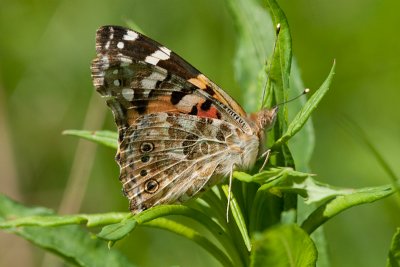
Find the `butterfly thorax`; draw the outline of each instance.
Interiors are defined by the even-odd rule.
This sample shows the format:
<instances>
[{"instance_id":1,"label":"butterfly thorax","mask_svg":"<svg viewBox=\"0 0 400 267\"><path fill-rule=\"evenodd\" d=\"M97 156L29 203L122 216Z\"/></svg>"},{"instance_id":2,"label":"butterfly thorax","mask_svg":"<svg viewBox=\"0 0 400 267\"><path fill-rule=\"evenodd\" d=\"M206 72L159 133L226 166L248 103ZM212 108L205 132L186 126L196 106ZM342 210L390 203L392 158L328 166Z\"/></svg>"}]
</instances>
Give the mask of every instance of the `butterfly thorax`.
<instances>
[{"instance_id":1,"label":"butterfly thorax","mask_svg":"<svg viewBox=\"0 0 400 267\"><path fill-rule=\"evenodd\" d=\"M254 165L257 158L258 153L260 144L260 140L257 135L251 135L241 132L236 135L232 135L230 138L227 138L227 144L231 152L229 158L226 162L229 164L235 163L233 167L235 169L243 170L247 170L251 169Z\"/></svg>"}]
</instances>

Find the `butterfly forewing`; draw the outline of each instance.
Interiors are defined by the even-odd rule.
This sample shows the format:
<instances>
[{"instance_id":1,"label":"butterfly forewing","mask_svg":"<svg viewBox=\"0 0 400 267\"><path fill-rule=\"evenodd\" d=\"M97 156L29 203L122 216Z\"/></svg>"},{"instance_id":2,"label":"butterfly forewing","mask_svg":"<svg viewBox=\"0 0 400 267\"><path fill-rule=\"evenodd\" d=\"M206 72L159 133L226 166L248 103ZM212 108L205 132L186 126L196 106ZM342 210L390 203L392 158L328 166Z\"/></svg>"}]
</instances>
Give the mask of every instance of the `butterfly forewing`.
<instances>
[{"instance_id":1,"label":"butterfly forewing","mask_svg":"<svg viewBox=\"0 0 400 267\"><path fill-rule=\"evenodd\" d=\"M92 75L95 87L103 95L109 98L108 102L113 111L117 125L123 121L133 121L141 115L150 113L166 111L170 113L174 111L204 117L223 119L237 125L250 133L251 131L249 123L246 119L246 115L242 108L230 97L206 77L188 63L173 52L141 34L118 26L103 26L97 32L96 43L97 57L92 64ZM152 103L157 108L148 107L148 103ZM119 108L120 103L124 103Z\"/></svg>"}]
</instances>

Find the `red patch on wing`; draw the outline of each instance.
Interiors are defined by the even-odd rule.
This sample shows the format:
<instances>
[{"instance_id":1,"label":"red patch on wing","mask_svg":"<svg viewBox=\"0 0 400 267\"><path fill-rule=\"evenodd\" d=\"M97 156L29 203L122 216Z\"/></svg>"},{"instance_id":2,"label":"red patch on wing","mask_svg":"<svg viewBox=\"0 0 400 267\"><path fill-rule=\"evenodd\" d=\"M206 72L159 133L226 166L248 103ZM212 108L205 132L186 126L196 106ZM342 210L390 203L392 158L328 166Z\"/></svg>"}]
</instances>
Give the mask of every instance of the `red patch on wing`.
<instances>
[{"instance_id":1,"label":"red patch on wing","mask_svg":"<svg viewBox=\"0 0 400 267\"><path fill-rule=\"evenodd\" d=\"M197 116L202 117L214 118L219 119L220 117L218 110L214 107L212 106L207 110L203 110L201 107L201 103L198 103L197 106Z\"/></svg>"}]
</instances>

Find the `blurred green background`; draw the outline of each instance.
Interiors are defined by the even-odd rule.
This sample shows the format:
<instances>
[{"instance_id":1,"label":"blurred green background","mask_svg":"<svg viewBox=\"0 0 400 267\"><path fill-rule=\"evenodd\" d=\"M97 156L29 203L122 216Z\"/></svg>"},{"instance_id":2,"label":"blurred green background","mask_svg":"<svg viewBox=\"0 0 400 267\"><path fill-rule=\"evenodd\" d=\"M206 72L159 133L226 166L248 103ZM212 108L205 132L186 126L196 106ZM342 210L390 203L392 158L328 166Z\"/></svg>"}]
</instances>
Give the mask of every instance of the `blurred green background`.
<instances>
[{"instance_id":1,"label":"blurred green background","mask_svg":"<svg viewBox=\"0 0 400 267\"><path fill-rule=\"evenodd\" d=\"M109 24L125 25L133 20L147 34L181 55L241 102L241 93L234 79L232 64L236 40L234 24L224 0L185 0L77 1L42 1L0 0L0 192L12 197L27 205L38 205L58 210L69 181L78 178L71 192L66 191L71 200L61 208L60 213L128 211L127 202L120 192L117 166L113 159L115 151L62 135L64 129L115 129L110 112L92 87L89 65L95 54L94 32L99 26ZM288 18L293 38L293 51L301 70L304 84L311 89L317 89L327 75L333 60L337 60L336 74L332 88L313 116L316 135L316 149L310 166L321 181L344 187L366 187L389 183L389 179L363 144L345 130L341 122L346 118L352 118L362 127L389 164L399 175L400 135L399 87L400 81L400 37L398 33L400 0L352 0L327 1L300 0L296 1L279 1ZM383 266L395 227L400 225L399 201L394 196L380 202L351 209L326 224L326 233L332 266ZM141 228L116 245L140 266L219 266L202 249L180 237L158 230ZM20 239L0 232L0 266L53 266L54 259L47 256L42 265L44 253ZM87 182L87 192L80 192ZM84 196L80 202L80 193Z\"/></svg>"}]
</instances>

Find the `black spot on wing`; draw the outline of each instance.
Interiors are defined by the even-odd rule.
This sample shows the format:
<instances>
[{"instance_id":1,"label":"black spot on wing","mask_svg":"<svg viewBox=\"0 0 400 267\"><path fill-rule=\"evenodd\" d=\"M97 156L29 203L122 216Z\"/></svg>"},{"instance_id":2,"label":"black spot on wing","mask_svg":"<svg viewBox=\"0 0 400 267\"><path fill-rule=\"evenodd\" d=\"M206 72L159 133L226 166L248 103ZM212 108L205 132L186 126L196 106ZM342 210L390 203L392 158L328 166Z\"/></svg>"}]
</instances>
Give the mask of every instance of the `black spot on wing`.
<instances>
[{"instance_id":1,"label":"black spot on wing","mask_svg":"<svg viewBox=\"0 0 400 267\"><path fill-rule=\"evenodd\" d=\"M171 103L174 105L178 104L182 98L186 95L186 93L179 91L174 91L173 93L172 91L171 98Z\"/></svg>"},{"instance_id":2,"label":"black spot on wing","mask_svg":"<svg viewBox=\"0 0 400 267\"><path fill-rule=\"evenodd\" d=\"M161 85L163 81L162 80L158 80L155 85L155 88L161 88Z\"/></svg>"},{"instance_id":3,"label":"black spot on wing","mask_svg":"<svg viewBox=\"0 0 400 267\"><path fill-rule=\"evenodd\" d=\"M132 101L135 107L136 111L140 114L144 114L146 112L148 104L148 100L135 100L133 101Z\"/></svg>"},{"instance_id":4,"label":"black spot on wing","mask_svg":"<svg viewBox=\"0 0 400 267\"><path fill-rule=\"evenodd\" d=\"M208 85L207 84L205 91L207 93L211 95L212 96L215 94L214 90Z\"/></svg>"},{"instance_id":5,"label":"black spot on wing","mask_svg":"<svg viewBox=\"0 0 400 267\"><path fill-rule=\"evenodd\" d=\"M208 111L210 108L212 104L212 103L211 101L207 99L206 101L201 104L201 109L205 111Z\"/></svg>"},{"instance_id":6,"label":"black spot on wing","mask_svg":"<svg viewBox=\"0 0 400 267\"><path fill-rule=\"evenodd\" d=\"M196 105L194 105L189 113L189 115L197 115L198 114L198 110Z\"/></svg>"}]
</instances>

